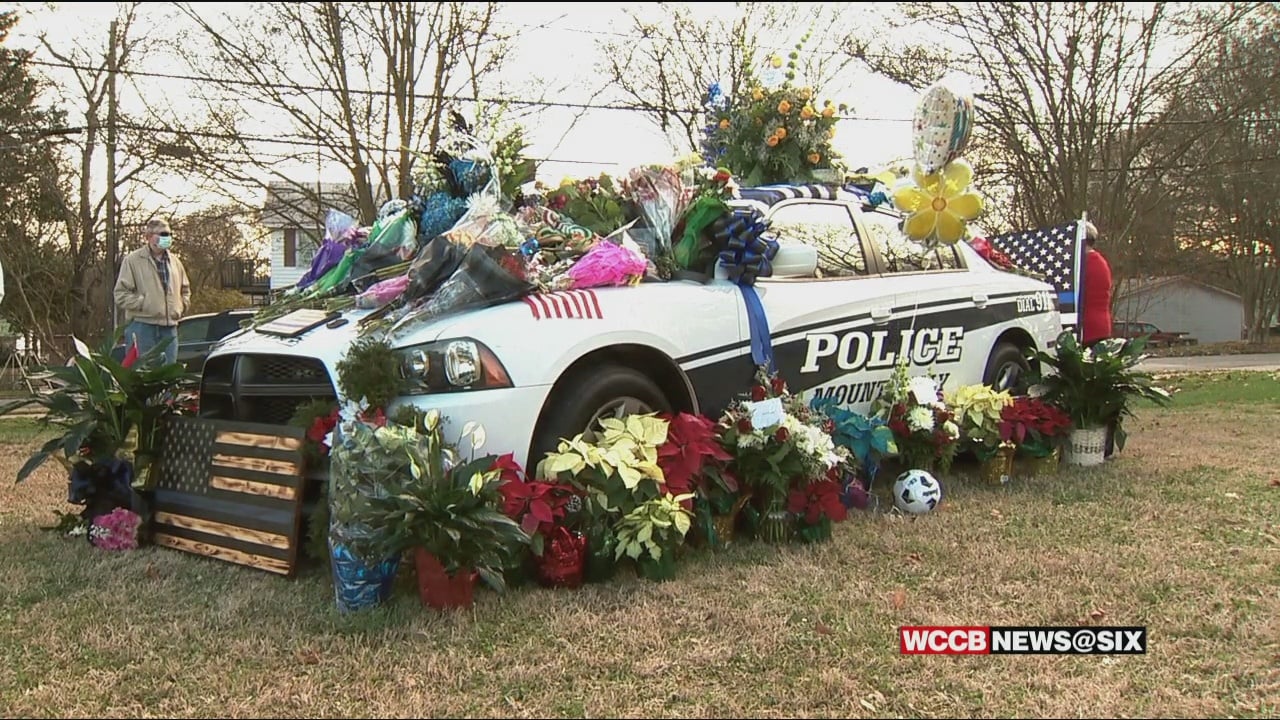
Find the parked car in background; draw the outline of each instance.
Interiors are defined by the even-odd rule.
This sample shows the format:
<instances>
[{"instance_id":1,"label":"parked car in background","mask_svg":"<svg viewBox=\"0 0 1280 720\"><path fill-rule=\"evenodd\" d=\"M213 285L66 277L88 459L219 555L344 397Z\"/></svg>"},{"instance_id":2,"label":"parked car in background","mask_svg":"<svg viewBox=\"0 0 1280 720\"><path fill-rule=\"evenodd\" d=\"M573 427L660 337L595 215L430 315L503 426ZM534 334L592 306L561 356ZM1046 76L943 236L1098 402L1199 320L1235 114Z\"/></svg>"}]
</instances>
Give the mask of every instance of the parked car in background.
<instances>
[{"instance_id":1,"label":"parked car in background","mask_svg":"<svg viewBox=\"0 0 1280 720\"><path fill-rule=\"evenodd\" d=\"M1187 332L1173 331L1164 331L1154 324L1146 322L1114 322L1113 327L1113 337L1129 339L1147 337L1149 347L1166 347L1180 345L1193 345L1198 343L1197 339L1188 336Z\"/></svg>"},{"instance_id":2,"label":"parked car in background","mask_svg":"<svg viewBox=\"0 0 1280 720\"><path fill-rule=\"evenodd\" d=\"M189 371L197 374L202 371L206 357L215 345L226 336L239 329L241 321L251 318L256 311L252 309L238 309L194 315L181 319L178 328L178 343L177 360L185 365Z\"/></svg>"}]
</instances>

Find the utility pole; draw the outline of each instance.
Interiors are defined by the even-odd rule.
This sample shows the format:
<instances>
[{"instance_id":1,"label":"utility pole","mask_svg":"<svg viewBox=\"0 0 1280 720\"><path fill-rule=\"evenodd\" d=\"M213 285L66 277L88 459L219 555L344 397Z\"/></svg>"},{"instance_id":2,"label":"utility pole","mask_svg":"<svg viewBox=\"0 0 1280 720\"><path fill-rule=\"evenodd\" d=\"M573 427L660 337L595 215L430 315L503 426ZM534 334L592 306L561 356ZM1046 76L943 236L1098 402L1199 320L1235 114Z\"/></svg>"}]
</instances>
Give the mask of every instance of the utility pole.
<instances>
[{"instance_id":1,"label":"utility pole","mask_svg":"<svg viewBox=\"0 0 1280 720\"><path fill-rule=\"evenodd\" d=\"M110 35L108 53L107 81L106 164L107 197L106 202L106 263L104 280L105 294L105 307L108 313L107 332L113 334L116 328L116 310L114 300L114 285L116 277L116 266L119 249L116 186L116 157L117 102L116 89L117 59L117 21L112 20L109 29Z\"/></svg>"}]
</instances>

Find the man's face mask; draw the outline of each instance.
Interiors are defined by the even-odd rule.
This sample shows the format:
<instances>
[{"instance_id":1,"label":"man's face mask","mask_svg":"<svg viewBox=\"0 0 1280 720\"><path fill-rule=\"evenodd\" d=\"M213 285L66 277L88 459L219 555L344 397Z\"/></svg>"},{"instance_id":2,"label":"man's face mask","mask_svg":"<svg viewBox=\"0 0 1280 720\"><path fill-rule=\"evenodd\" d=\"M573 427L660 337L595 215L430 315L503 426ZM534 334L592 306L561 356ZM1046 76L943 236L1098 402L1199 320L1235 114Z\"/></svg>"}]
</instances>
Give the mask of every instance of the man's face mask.
<instances>
[{"instance_id":1,"label":"man's face mask","mask_svg":"<svg viewBox=\"0 0 1280 720\"><path fill-rule=\"evenodd\" d=\"M171 233L160 233L157 242L157 247L162 250L166 250L171 247L173 240Z\"/></svg>"}]
</instances>

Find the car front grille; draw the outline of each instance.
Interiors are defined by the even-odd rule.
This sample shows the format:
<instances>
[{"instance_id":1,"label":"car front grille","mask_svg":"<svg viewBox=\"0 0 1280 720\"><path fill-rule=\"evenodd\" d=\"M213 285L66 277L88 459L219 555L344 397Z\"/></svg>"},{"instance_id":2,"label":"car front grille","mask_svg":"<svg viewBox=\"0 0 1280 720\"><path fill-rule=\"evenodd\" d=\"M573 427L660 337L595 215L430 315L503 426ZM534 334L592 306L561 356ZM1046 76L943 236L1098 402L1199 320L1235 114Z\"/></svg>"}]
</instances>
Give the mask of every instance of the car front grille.
<instances>
[{"instance_id":1,"label":"car front grille","mask_svg":"<svg viewBox=\"0 0 1280 720\"><path fill-rule=\"evenodd\" d=\"M201 384L200 415L211 418L282 425L287 424L299 406L314 400L336 400L336 393L325 366L318 359L283 355L251 354L229 354L208 359L204 367Z\"/></svg>"}]
</instances>

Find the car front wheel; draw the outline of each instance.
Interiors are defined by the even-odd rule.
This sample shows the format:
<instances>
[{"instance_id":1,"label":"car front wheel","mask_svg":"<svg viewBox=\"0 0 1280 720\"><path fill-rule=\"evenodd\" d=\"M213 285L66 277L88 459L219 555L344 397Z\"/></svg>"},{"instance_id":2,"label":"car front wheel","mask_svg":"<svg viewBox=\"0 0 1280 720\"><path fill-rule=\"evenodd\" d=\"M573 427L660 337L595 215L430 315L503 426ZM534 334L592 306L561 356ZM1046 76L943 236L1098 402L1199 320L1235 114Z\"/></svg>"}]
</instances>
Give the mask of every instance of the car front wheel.
<instances>
[{"instance_id":1,"label":"car front wheel","mask_svg":"<svg viewBox=\"0 0 1280 720\"><path fill-rule=\"evenodd\" d=\"M990 356L985 370L983 383L999 391L1007 390L1013 393L1019 391L1030 369L1028 361L1019 346L1006 342L1001 342L996 345Z\"/></svg>"},{"instance_id":2,"label":"car front wheel","mask_svg":"<svg viewBox=\"0 0 1280 720\"><path fill-rule=\"evenodd\" d=\"M547 453L555 451L561 439L570 439L581 433L588 442L595 442L601 419L656 412L671 413L671 405L657 384L641 372L619 365L604 365L576 374L560 384L550 402L544 407L530 451L527 467L532 474L538 463Z\"/></svg>"}]
</instances>

